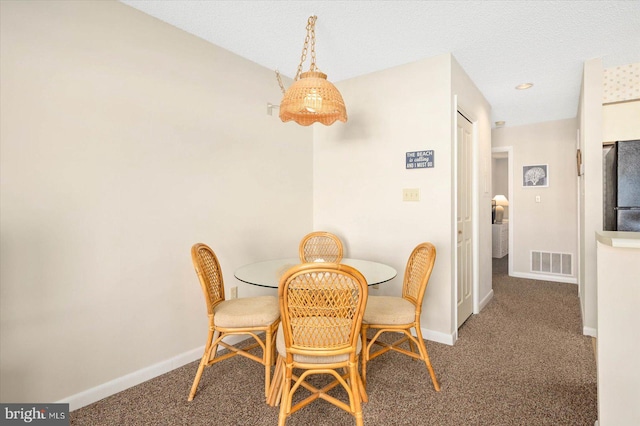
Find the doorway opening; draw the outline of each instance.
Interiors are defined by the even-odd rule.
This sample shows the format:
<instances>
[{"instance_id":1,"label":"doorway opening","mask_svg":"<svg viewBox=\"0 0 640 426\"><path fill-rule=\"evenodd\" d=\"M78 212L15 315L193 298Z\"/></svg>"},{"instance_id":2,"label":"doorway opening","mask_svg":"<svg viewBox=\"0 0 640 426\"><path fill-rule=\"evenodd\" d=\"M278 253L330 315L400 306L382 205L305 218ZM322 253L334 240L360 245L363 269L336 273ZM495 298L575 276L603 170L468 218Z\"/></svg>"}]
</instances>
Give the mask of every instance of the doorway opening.
<instances>
[{"instance_id":1,"label":"doorway opening","mask_svg":"<svg viewBox=\"0 0 640 426\"><path fill-rule=\"evenodd\" d=\"M513 245L513 231L515 223L515 214L516 210L515 201L513 197L513 150L511 146L506 147L492 147L492 199L501 199L502 195L508 202L502 202L499 223L494 223L494 215L492 215L492 258L499 258L508 257L508 274L511 275L513 268L513 257L512 253Z\"/></svg>"}]
</instances>

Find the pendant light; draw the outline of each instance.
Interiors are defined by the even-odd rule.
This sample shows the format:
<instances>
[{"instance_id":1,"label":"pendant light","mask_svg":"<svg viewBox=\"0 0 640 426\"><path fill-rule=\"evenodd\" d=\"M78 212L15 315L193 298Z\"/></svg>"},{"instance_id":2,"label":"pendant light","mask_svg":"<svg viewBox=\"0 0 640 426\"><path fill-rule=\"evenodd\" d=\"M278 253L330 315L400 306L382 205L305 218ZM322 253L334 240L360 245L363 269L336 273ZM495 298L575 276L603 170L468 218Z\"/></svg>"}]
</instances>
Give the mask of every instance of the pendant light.
<instances>
[{"instance_id":1,"label":"pendant light","mask_svg":"<svg viewBox=\"0 0 640 426\"><path fill-rule=\"evenodd\" d=\"M284 95L279 107L279 116L283 122L294 121L303 126L308 126L315 122L319 122L325 125L331 125L337 120L347 122L347 115L345 106L342 96L335 86L327 80L327 75L321 72L316 65L315 42L315 23L318 16L310 16L306 27L307 33L304 43L301 59L293 84L286 91L278 72L276 71L277 78ZM302 73L302 66L306 59L309 43L311 41L311 62L309 71Z\"/></svg>"}]
</instances>

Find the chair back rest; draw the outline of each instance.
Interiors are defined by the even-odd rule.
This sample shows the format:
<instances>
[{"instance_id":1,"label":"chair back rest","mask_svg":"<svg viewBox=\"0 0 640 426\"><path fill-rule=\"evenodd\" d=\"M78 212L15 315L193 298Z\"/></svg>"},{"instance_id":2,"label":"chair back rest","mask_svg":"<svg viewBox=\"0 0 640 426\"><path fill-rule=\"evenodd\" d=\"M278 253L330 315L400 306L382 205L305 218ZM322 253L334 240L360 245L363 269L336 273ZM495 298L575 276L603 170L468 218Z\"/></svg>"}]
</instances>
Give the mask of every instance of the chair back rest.
<instances>
[{"instance_id":1,"label":"chair back rest","mask_svg":"<svg viewBox=\"0 0 640 426\"><path fill-rule=\"evenodd\" d=\"M434 245L428 242L420 244L414 248L409 258L405 270L402 297L412 302L416 306L418 314L420 312L424 296L434 264L436 256L436 249Z\"/></svg>"},{"instance_id":2,"label":"chair back rest","mask_svg":"<svg viewBox=\"0 0 640 426\"><path fill-rule=\"evenodd\" d=\"M212 317L214 307L225 300L224 289L224 285L222 273L218 259L212 249L205 244L198 243L192 246L191 253L192 261L200 282L207 305L208 314Z\"/></svg>"},{"instance_id":3,"label":"chair back rest","mask_svg":"<svg viewBox=\"0 0 640 426\"><path fill-rule=\"evenodd\" d=\"M341 240L335 235L329 232L317 231L304 236L299 245L299 254L301 262L305 263L316 262L321 262L340 263L343 256L343 246Z\"/></svg>"},{"instance_id":4,"label":"chair back rest","mask_svg":"<svg viewBox=\"0 0 640 426\"><path fill-rule=\"evenodd\" d=\"M363 275L354 268L347 265L331 263L307 263L294 266L285 272L280 281L279 290L279 299L282 325L287 355L288 359L296 354L323 356L351 353L355 355L368 293L367 282Z\"/></svg>"}]
</instances>

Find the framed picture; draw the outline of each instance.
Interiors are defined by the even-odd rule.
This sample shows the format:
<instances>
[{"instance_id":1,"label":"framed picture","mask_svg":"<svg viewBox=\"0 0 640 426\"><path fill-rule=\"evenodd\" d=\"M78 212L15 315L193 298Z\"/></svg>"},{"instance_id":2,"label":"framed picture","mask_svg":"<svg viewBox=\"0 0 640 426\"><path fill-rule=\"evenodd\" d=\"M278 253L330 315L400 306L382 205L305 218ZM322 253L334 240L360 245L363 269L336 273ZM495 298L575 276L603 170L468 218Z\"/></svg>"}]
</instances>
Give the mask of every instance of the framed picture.
<instances>
[{"instance_id":1,"label":"framed picture","mask_svg":"<svg viewBox=\"0 0 640 426\"><path fill-rule=\"evenodd\" d=\"M523 187L549 187L549 176L548 165L529 165L527 166L523 166L522 183Z\"/></svg>"}]
</instances>

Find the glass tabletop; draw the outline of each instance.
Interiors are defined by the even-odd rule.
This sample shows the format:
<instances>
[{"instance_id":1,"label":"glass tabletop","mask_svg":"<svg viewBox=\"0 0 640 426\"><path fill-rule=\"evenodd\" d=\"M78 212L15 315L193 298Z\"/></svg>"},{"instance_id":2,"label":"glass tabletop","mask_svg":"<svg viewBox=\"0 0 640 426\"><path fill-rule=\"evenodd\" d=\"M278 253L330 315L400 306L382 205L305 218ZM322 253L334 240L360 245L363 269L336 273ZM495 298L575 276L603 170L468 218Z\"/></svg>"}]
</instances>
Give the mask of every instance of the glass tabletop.
<instances>
[{"instance_id":1,"label":"glass tabletop","mask_svg":"<svg viewBox=\"0 0 640 426\"><path fill-rule=\"evenodd\" d=\"M235 271L234 276L241 281L253 285L274 288L278 288L280 279L286 270L301 263L299 257L292 257L258 262L242 266ZM397 272L392 266L377 262L359 259L343 258L340 263L351 266L361 272L366 279L369 286L384 283L396 277Z\"/></svg>"}]
</instances>

